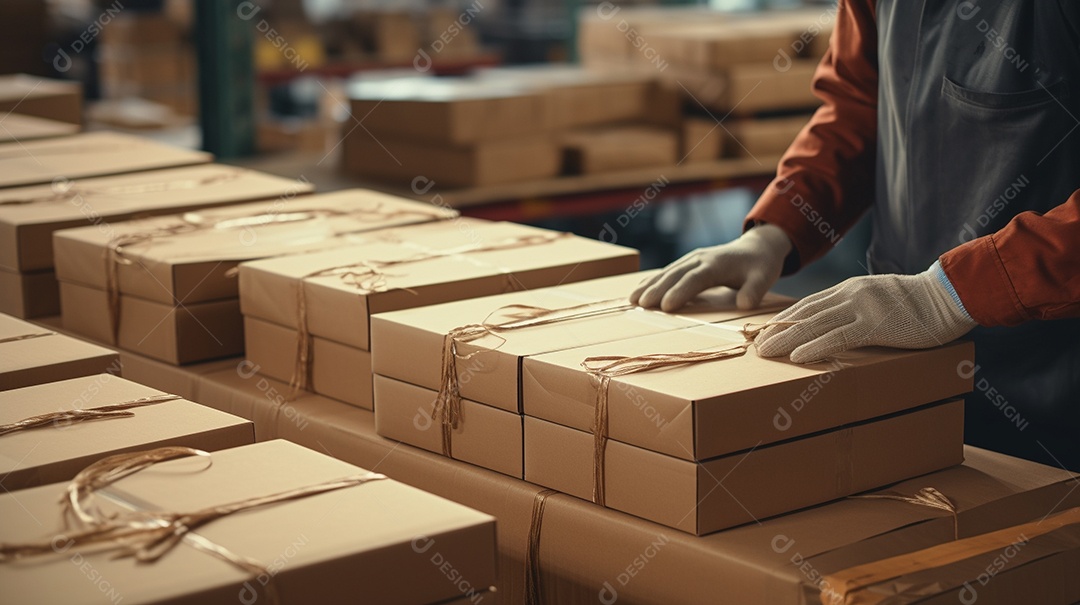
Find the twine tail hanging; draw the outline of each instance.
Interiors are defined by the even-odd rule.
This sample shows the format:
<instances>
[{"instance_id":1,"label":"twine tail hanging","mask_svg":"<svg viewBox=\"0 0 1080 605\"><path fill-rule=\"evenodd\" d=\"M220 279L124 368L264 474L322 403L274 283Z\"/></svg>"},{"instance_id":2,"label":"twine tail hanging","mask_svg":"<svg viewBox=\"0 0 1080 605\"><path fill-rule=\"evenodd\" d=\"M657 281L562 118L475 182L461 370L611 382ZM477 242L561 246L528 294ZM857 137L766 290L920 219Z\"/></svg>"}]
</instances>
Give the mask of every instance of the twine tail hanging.
<instances>
[{"instance_id":1,"label":"twine tail hanging","mask_svg":"<svg viewBox=\"0 0 1080 605\"><path fill-rule=\"evenodd\" d=\"M531 514L529 534L524 564L525 570L525 605L539 605L542 601L541 587L540 550L543 517L547 499L557 491L550 489L546 489L536 493Z\"/></svg>"}]
</instances>

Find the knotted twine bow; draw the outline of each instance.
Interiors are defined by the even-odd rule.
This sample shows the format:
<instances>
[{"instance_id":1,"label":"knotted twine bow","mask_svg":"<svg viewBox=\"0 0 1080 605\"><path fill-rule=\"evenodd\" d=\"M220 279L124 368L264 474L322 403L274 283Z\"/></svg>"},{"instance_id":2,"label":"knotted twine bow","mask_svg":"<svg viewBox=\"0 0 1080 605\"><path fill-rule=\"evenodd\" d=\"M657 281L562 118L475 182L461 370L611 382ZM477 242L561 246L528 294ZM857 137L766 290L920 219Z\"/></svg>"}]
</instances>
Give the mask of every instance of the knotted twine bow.
<instances>
[{"instance_id":1,"label":"knotted twine bow","mask_svg":"<svg viewBox=\"0 0 1080 605\"><path fill-rule=\"evenodd\" d=\"M115 552L115 558L133 557L138 563L154 563L167 554L182 541L199 550L221 559L256 578L262 575L272 576L266 567L253 559L237 554L194 533L200 527L235 513L283 502L297 500L320 494L386 479L384 475L370 472L259 497L254 497L186 513L159 511L133 511L109 514L104 513L91 500L95 493L126 477L164 461L191 456L205 457L212 463L209 453L191 448L174 446L139 452L114 455L95 462L79 473L68 485L61 503L65 518L72 515L84 528L64 537L67 541L64 551L72 547ZM58 537L51 540L25 544L0 544L0 564L55 553ZM272 580L266 584L267 595L272 603L280 602Z\"/></svg>"},{"instance_id":2,"label":"knotted twine bow","mask_svg":"<svg viewBox=\"0 0 1080 605\"><path fill-rule=\"evenodd\" d=\"M0 338L0 344L4 344L7 343L33 339L55 335L55 332L48 331L46 332L40 332L30 333L7 337Z\"/></svg>"},{"instance_id":3,"label":"knotted twine bow","mask_svg":"<svg viewBox=\"0 0 1080 605\"><path fill-rule=\"evenodd\" d=\"M387 277L394 276L385 269L443 258L515 249L550 243L571 235L567 233L544 233L505 238L490 244L477 243L441 250L428 250L396 260L383 261L377 260L365 260L315 271L301 277L296 285L297 323L298 329L296 354L294 358L294 368L290 382L293 397L306 388L310 380L312 362L311 353L312 343L308 322L305 281L309 279L336 276L346 284L355 288L363 295L389 290ZM407 288L399 288L408 292L416 293Z\"/></svg>"},{"instance_id":4,"label":"knotted twine bow","mask_svg":"<svg viewBox=\"0 0 1080 605\"><path fill-rule=\"evenodd\" d=\"M179 395L164 394L140 398L116 404L93 408L56 411L34 416L11 423L0 425L0 436L21 431L44 427L51 424L72 423L135 416L131 409L180 399Z\"/></svg>"},{"instance_id":5,"label":"knotted twine bow","mask_svg":"<svg viewBox=\"0 0 1080 605\"><path fill-rule=\"evenodd\" d=\"M594 481L592 498L595 503L605 506L605 460L608 437L608 404L611 378L652 370L743 356L761 333L770 327L795 325L790 320L757 324L746 323L740 331L744 335L745 342L710 351L695 351L676 353L649 354L634 356L591 356L582 361L581 366L590 374L598 379L598 383L592 431L594 435Z\"/></svg>"},{"instance_id":6,"label":"knotted twine bow","mask_svg":"<svg viewBox=\"0 0 1080 605\"><path fill-rule=\"evenodd\" d=\"M619 298L556 309L550 309L526 305L508 305L495 310L481 323L464 325L450 331L444 336L439 390L431 414L432 420L440 424L442 430L443 456L452 457L452 432L457 427L461 413L461 401L460 384L457 366L457 359L469 360L480 353L498 350L506 341L498 334L509 331L622 312L636 307ZM487 336L492 336L500 340L495 346L475 351L464 355L458 352L458 344L472 342ZM490 322L491 318L498 314L508 314L511 319L501 323Z\"/></svg>"},{"instance_id":7,"label":"knotted twine bow","mask_svg":"<svg viewBox=\"0 0 1080 605\"><path fill-rule=\"evenodd\" d=\"M178 218L178 222L165 226L117 236L109 240L105 247L104 258L106 273L106 287L113 340L114 345L119 343L121 308L121 293L119 281L120 266L136 263L125 254L125 249L138 245L149 244L156 240L205 231L249 229L272 225L302 222L323 218L339 218L348 217L370 222L394 219L404 215L437 216L433 213L416 210L384 210L381 203L370 207L347 210L332 208L316 208L291 212L263 211L213 220L203 220L198 213L186 213ZM327 240L347 235L353 232L341 232L326 235Z\"/></svg>"}]
</instances>

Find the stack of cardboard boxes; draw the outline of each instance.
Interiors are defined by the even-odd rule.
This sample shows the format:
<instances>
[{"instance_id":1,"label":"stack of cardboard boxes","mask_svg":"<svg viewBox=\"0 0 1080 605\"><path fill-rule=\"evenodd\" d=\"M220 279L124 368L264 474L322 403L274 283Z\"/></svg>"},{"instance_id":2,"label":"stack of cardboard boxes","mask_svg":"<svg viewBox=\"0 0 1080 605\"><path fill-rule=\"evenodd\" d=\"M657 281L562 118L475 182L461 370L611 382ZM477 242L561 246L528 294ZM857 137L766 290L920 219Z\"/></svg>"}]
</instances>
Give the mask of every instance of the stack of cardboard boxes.
<instances>
[{"instance_id":1,"label":"stack of cardboard boxes","mask_svg":"<svg viewBox=\"0 0 1080 605\"><path fill-rule=\"evenodd\" d=\"M166 106L180 116L194 116L197 112L197 82L195 64L195 50L186 25L165 14L121 11L102 30L98 59L104 96L110 99L141 98Z\"/></svg>"}]
</instances>

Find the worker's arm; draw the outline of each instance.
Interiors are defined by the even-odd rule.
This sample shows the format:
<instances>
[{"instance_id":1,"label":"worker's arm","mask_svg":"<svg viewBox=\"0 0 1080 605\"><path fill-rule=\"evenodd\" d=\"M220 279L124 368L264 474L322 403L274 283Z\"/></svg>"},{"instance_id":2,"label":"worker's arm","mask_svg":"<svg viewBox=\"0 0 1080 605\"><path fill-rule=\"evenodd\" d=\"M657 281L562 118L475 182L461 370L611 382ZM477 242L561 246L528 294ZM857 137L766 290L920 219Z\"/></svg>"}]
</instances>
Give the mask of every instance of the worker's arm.
<instances>
[{"instance_id":1,"label":"worker's arm","mask_svg":"<svg viewBox=\"0 0 1080 605\"><path fill-rule=\"evenodd\" d=\"M768 187L746 219L745 233L736 241L691 252L641 284L631 296L632 303L672 311L682 306L703 290L720 285L739 289L737 300L739 308L755 308L782 273L790 273L824 254L857 220L873 202L877 120L877 37L873 0L840 0L830 47L817 69L812 88L823 103L781 159L776 178Z\"/></svg>"},{"instance_id":2,"label":"worker's arm","mask_svg":"<svg viewBox=\"0 0 1080 605\"><path fill-rule=\"evenodd\" d=\"M1033 319L1052 319L1080 317L1080 189L1062 204L1043 214L1024 212L1017 215L1005 227L993 234L973 240L941 255L940 263L972 319L985 326L1014 325Z\"/></svg>"},{"instance_id":3,"label":"worker's arm","mask_svg":"<svg viewBox=\"0 0 1080 605\"><path fill-rule=\"evenodd\" d=\"M776 179L769 186L746 218L746 229L762 222L779 226L788 236L795 247L785 264L784 274L791 273L822 256L850 229L873 202L876 157L878 76L876 23L873 0L840 0L835 27L828 51L818 67L813 83L814 93L824 102L784 155L779 165Z\"/></svg>"}]
</instances>

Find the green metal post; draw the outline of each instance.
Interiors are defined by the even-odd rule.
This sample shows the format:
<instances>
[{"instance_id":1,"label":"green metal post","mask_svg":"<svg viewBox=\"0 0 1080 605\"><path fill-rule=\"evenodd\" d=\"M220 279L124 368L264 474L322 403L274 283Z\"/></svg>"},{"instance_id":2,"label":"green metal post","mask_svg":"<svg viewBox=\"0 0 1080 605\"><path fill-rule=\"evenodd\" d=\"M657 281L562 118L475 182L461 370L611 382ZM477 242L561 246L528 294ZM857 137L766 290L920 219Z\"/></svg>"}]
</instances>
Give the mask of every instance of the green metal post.
<instances>
[{"instance_id":1,"label":"green metal post","mask_svg":"<svg viewBox=\"0 0 1080 605\"><path fill-rule=\"evenodd\" d=\"M255 136L254 99L253 33L261 17L254 2L237 0L196 0L195 31L197 45L200 115L203 149L221 158L242 157L253 153Z\"/></svg>"}]
</instances>

